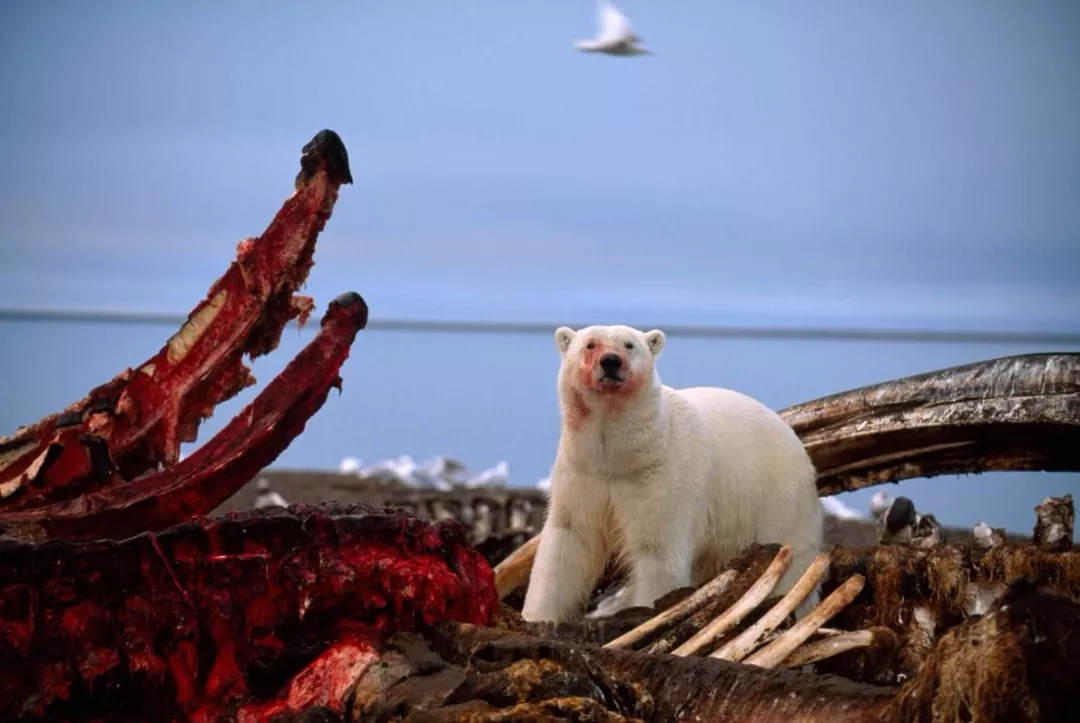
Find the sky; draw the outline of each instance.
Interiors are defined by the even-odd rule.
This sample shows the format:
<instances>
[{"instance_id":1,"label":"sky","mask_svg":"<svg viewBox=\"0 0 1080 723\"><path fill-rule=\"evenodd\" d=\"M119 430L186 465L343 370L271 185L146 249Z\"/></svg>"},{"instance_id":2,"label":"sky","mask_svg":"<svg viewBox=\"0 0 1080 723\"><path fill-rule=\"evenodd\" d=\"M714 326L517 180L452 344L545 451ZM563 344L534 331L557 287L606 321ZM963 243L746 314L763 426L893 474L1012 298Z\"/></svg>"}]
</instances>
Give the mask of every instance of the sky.
<instances>
[{"instance_id":1,"label":"sky","mask_svg":"<svg viewBox=\"0 0 1080 723\"><path fill-rule=\"evenodd\" d=\"M319 243L307 290L321 307L343 290L360 290L377 318L430 318L569 323L713 324L1080 332L1080 4L1067 0L1020 3L1004 0L865 2L691 0L618 3L656 56L626 59L576 53L571 44L595 30L595 3L584 0L309 2L256 1L161 3L9 0L0 7L0 208L0 307L187 311L226 267L240 238L259 234L291 190L301 146L322 127L338 131L349 150L355 184L346 188ZM308 465L329 457L454 454L481 468L506 456L528 483L549 466L558 429L551 339L369 333L347 366L378 409L360 411L346 394L319 413L332 426L300 437L280 461ZM685 340L664 353L674 379L739 387L778 407L897 375L1041 347L824 344ZM149 327L76 328L5 324L0 343L21 353L3 356L4 428L36 419L157 349L169 330ZM979 477L990 513L1026 529L1038 494L1080 490L1077 475ZM967 520L960 482L916 488L949 519ZM46 352L81 355L60 383L49 376ZM271 371L299 349L299 336L276 353ZM381 422L347 432L348 419L377 414ZM213 423L240 409L226 406Z\"/></svg>"}]
</instances>

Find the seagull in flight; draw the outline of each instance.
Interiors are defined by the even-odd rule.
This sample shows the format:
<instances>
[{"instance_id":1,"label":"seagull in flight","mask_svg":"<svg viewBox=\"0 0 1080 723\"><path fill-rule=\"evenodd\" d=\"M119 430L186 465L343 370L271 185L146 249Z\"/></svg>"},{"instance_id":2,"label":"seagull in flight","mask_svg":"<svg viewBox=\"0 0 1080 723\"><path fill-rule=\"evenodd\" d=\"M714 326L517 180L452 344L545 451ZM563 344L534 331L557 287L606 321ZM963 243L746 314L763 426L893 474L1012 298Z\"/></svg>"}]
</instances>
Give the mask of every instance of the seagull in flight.
<instances>
[{"instance_id":1,"label":"seagull in flight","mask_svg":"<svg viewBox=\"0 0 1080 723\"><path fill-rule=\"evenodd\" d=\"M629 20L611 3L606 0L598 0L598 33L594 39L575 41L575 48L583 52L596 52L618 56L651 55L651 51L638 44L644 40L633 33Z\"/></svg>"}]
</instances>

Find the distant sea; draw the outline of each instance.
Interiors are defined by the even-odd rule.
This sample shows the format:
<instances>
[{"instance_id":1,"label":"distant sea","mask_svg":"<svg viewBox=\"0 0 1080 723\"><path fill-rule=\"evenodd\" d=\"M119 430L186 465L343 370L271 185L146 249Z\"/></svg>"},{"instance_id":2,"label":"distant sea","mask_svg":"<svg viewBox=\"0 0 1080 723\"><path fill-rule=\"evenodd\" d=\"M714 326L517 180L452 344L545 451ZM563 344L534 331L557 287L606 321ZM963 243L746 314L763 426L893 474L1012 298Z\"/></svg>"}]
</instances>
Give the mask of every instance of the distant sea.
<instances>
[{"instance_id":1,"label":"distant sea","mask_svg":"<svg viewBox=\"0 0 1080 723\"><path fill-rule=\"evenodd\" d=\"M549 473L557 442L559 421L555 385L558 357L551 334L390 331L361 331L343 370L343 394L332 393L323 408L273 466L299 468L335 469L343 456L357 456L367 463L407 453L418 460L438 454L459 458L476 472L505 458L510 464L512 485L531 485ZM706 339L671 336L659 362L662 379L671 386L716 385L739 389L777 409L835 392L925 371L1001 356L1044 351L1080 351L1080 347L1036 348L1021 344L986 343ZM61 409L128 366L137 365L161 346L174 329L161 325L0 321L0 435ZM1080 473L989 473L981 475L915 480L888 486L889 494L905 494L945 524L967 526L981 519L1016 532L1030 532L1034 521L1033 507L1045 496L1071 493L1080 500ZM202 428L200 442L218 430L313 337L314 322L306 330L286 329L280 348L252 365L259 383L222 407ZM872 490L841 495L844 502L865 512Z\"/></svg>"}]
</instances>

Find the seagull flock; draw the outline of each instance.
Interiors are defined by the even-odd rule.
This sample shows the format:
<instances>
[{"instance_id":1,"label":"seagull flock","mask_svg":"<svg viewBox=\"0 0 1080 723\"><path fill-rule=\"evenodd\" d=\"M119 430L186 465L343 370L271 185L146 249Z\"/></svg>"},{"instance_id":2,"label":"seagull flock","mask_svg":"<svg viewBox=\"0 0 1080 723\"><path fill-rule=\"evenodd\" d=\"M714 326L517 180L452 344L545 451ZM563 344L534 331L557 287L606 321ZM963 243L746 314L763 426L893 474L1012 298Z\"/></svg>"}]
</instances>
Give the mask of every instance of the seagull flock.
<instances>
[{"instance_id":1,"label":"seagull flock","mask_svg":"<svg viewBox=\"0 0 1080 723\"><path fill-rule=\"evenodd\" d=\"M459 460L444 456L437 456L420 463L415 462L409 454L382 461L364 467L361 459L346 456L339 465L339 473L355 475L366 480L386 483L395 482L412 488L448 491L456 486L469 488L506 487L510 474L509 465L506 460L500 461L493 467L470 477L467 467Z\"/></svg>"}]
</instances>

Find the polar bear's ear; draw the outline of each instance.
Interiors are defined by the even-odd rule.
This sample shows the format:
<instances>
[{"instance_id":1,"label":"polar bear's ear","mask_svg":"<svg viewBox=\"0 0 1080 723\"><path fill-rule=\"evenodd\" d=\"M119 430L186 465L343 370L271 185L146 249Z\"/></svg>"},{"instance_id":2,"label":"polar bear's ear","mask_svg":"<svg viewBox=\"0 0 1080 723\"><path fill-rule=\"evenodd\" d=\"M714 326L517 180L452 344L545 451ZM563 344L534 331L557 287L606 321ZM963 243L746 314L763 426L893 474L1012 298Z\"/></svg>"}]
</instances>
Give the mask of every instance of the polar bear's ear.
<instances>
[{"instance_id":1,"label":"polar bear's ear","mask_svg":"<svg viewBox=\"0 0 1080 723\"><path fill-rule=\"evenodd\" d=\"M555 341L560 354L564 354L569 347L575 335L575 333L573 329L564 326L557 329L555 333Z\"/></svg>"},{"instance_id":2,"label":"polar bear's ear","mask_svg":"<svg viewBox=\"0 0 1080 723\"><path fill-rule=\"evenodd\" d=\"M666 338L664 332L660 330L653 330L645 333L645 339L654 357L659 355L665 343Z\"/></svg>"}]
</instances>

